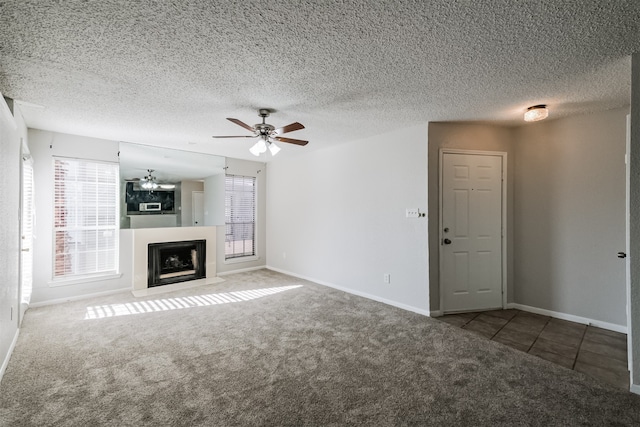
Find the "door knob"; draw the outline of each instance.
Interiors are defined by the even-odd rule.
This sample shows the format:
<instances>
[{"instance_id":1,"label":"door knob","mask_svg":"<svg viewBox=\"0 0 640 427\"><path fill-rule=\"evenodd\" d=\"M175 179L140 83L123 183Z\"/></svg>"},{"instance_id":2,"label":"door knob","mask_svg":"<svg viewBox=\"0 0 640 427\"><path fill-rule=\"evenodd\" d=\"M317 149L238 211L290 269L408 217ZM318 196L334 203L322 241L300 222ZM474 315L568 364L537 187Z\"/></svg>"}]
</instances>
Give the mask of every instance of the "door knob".
<instances>
[{"instance_id":1,"label":"door knob","mask_svg":"<svg viewBox=\"0 0 640 427\"><path fill-rule=\"evenodd\" d=\"M625 252L618 252L617 255L618 258L626 258L626 256L627 256Z\"/></svg>"},{"instance_id":2,"label":"door knob","mask_svg":"<svg viewBox=\"0 0 640 427\"><path fill-rule=\"evenodd\" d=\"M444 244L447 245L451 244L452 243L450 239L446 238L443 241Z\"/></svg>"}]
</instances>

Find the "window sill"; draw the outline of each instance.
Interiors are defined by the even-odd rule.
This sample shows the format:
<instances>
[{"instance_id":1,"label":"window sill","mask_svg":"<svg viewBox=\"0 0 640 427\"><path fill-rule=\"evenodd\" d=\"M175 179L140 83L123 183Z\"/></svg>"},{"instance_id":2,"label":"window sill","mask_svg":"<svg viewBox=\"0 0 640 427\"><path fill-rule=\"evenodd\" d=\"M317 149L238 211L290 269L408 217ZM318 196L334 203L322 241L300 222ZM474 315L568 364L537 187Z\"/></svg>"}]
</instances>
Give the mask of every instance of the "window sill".
<instances>
[{"instance_id":1,"label":"window sill","mask_svg":"<svg viewBox=\"0 0 640 427\"><path fill-rule=\"evenodd\" d=\"M49 287L59 287L80 284L101 281L117 279L122 277L122 274L116 273L115 274L111 274L88 276L65 279L52 280L47 283Z\"/></svg>"},{"instance_id":2,"label":"window sill","mask_svg":"<svg viewBox=\"0 0 640 427\"><path fill-rule=\"evenodd\" d=\"M247 256L245 257L240 257L228 259L224 260L223 264L234 264L247 262L251 262L259 260L261 258L258 256Z\"/></svg>"}]
</instances>

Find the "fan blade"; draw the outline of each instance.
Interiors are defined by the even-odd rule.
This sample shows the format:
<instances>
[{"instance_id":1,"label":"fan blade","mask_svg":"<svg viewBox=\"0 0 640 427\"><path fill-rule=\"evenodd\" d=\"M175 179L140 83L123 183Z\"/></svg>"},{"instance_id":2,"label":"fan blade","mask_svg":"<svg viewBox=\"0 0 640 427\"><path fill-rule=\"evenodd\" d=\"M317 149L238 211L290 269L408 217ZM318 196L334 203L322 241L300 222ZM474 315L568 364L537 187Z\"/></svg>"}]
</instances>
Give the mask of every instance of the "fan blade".
<instances>
[{"instance_id":1,"label":"fan blade","mask_svg":"<svg viewBox=\"0 0 640 427\"><path fill-rule=\"evenodd\" d=\"M237 119L233 118L228 118L226 119L252 132L253 132L256 130L252 127Z\"/></svg>"},{"instance_id":2,"label":"fan blade","mask_svg":"<svg viewBox=\"0 0 640 427\"><path fill-rule=\"evenodd\" d=\"M290 132L306 128L302 124L298 122L295 122L288 125L274 130L274 133L279 135Z\"/></svg>"},{"instance_id":3,"label":"fan blade","mask_svg":"<svg viewBox=\"0 0 640 427\"><path fill-rule=\"evenodd\" d=\"M241 136L212 136L212 138L253 138L258 137L255 135L245 135Z\"/></svg>"},{"instance_id":4,"label":"fan blade","mask_svg":"<svg viewBox=\"0 0 640 427\"><path fill-rule=\"evenodd\" d=\"M291 138L281 137L275 136L277 137L272 137L276 140L281 142L290 143L298 145L303 146L307 145L309 141L300 140Z\"/></svg>"}]
</instances>

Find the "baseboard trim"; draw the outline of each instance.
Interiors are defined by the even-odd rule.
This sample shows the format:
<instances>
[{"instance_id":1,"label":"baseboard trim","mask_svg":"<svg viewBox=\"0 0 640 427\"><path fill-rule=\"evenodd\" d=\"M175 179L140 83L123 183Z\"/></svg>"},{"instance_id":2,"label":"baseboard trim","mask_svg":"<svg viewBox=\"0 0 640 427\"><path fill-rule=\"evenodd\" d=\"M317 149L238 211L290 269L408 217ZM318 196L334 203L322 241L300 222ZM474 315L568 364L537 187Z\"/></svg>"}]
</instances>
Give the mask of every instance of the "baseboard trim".
<instances>
[{"instance_id":1,"label":"baseboard trim","mask_svg":"<svg viewBox=\"0 0 640 427\"><path fill-rule=\"evenodd\" d=\"M370 294L336 285L332 283L287 271L279 268L268 266L265 267L270 270L309 281L320 285L325 286L351 294L369 299L412 312L426 316L430 316L430 312L427 310L390 300Z\"/></svg>"},{"instance_id":2,"label":"baseboard trim","mask_svg":"<svg viewBox=\"0 0 640 427\"><path fill-rule=\"evenodd\" d=\"M128 288L123 288L114 290L99 292L70 297L55 299L42 301L29 304L29 308L34 308L64 303L73 301L77 301L91 298L110 295L125 292L131 292L131 287L126 287Z\"/></svg>"},{"instance_id":3,"label":"baseboard trim","mask_svg":"<svg viewBox=\"0 0 640 427\"><path fill-rule=\"evenodd\" d=\"M439 310L432 310L434 311L430 311L430 316L433 317L439 317L443 316L443 312Z\"/></svg>"},{"instance_id":4,"label":"baseboard trim","mask_svg":"<svg viewBox=\"0 0 640 427\"><path fill-rule=\"evenodd\" d=\"M548 310L516 303L508 303L507 308L512 309L516 309L533 313L544 315L563 320L565 320L597 327L621 333L627 333L627 326L619 325L597 320L569 314Z\"/></svg>"},{"instance_id":5,"label":"baseboard trim","mask_svg":"<svg viewBox=\"0 0 640 427\"><path fill-rule=\"evenodd\" d=\"M0 381L1 381L8 365L9 361L11 357L19 336L20 329L18 328L15 333L11 344L0 368Z\"/></svg>"},{"instance_id":6,"label":"baseboard trim","mask_svg":"<svg viewBox=\"0 0 640 427\"><path fill-rule=\"evenodd\" d=\"M640 395L640 385L635 384L631 384L630 389L630 390L632 393Z\"/></svg>"},{"instance_id":7,"label":"baseboard trim","mask_svg":"<svg viewBox=\"0 0 640 427\"><path fill-rule=\"evenodd\" d=\"M260 266L250 267L244 268L231 270L223 272L218 272L217 275L220 276L224 276L239 273L247 272L269 268L265 265Z\"/></svg>"}]
</instances>

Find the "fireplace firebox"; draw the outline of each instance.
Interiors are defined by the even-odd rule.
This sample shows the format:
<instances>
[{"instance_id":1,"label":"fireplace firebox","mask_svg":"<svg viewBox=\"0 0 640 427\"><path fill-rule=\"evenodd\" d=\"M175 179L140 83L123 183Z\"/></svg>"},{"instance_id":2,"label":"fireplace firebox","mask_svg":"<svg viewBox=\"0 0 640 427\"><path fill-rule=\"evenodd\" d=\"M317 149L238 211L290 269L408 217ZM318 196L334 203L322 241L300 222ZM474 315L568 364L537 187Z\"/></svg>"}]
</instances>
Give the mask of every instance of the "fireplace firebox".
<instances>
[{"instance_id":1,"label":"fireplace firebox","mask_svg":"<svg viewBox=\"0 0 640 427\"><path fill-rule=\"evenodd\" d=\"M205 265L206 259L206 240L192 240L190 241L153 243L148 244L148 288L152 287L187 281L199 279L206 277Z\"/></svg>"}]
</instances>

